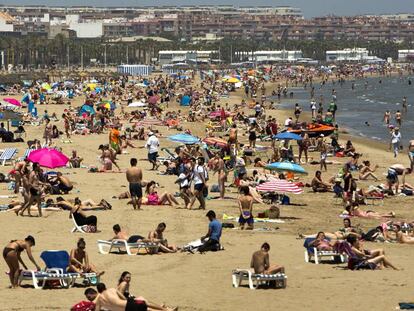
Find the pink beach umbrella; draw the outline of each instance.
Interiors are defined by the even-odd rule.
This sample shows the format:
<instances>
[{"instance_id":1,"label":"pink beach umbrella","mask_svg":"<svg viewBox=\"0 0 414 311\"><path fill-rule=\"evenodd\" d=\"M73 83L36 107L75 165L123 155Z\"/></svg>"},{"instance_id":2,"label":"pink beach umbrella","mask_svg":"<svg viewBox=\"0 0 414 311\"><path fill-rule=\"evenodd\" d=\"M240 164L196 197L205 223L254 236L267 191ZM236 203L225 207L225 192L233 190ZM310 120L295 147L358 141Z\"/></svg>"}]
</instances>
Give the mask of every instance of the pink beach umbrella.
<instances>
[{"instance_id":1,"label":"pink beach umbrella","mask_svg":"<svg viewBox=\"0 0 414 311\"><path fill-rule=\"evenodd\" d=\"M269 181L261 184L257 186L256 185L256 190L262 192L275 192L288 193L299 194L303 193L303 190L295 184L289 181L281 179L272 179Z\"/></svg>"},{"instance_id":2,"label":"pink beach umbrella","mask_svg":"<svg viewBox=\"0 0 414 311\"><path fill-rule=\"evenodd\" d=\"M2 100L12 105L19 107L21 107L21 103L16 99L12 98L5 98Z\"/></svg>"},{"instance_id":3,"label":"pink beach umbrella","mask_svg":"<svg viewBox=\"0 0 414 311\"><path fill-rule=\"evenodd\" d=\"M54 168L67 166L66 165L69 160L67 156L60 152L55 149L43 148L41 149L32 151L28 157L28 160L34 163L38 163L40 166L54 169Z\"/></svg>"}]
</instances>

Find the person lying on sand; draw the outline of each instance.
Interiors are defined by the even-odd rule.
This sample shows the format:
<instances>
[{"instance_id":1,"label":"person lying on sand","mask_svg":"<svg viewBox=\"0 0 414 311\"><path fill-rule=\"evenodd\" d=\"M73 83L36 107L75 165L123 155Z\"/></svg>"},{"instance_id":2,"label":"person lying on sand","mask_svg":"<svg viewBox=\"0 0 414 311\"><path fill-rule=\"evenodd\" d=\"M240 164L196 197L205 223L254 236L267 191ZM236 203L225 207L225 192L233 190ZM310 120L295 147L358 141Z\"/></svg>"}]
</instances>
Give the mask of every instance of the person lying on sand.
<instances>
[{"instance_id":1,"label":"person lying on sand","mask_svg":"<svg viewBox=\"0 0 414 311\"><path fill-rule=\"evenodd\" d=\"M154 310L169 311L174 311L178 310L178 307L174 307L174 308L156 305L148 302L145 298L141 297L131 298L127 298L115 288L111 288L107 289L104 283L97 284L97 289L99 294L94 301L96 305L95 311L107 310L116 311L141 311L146 310L150 311Z\"/></svg>"}]
</instances>

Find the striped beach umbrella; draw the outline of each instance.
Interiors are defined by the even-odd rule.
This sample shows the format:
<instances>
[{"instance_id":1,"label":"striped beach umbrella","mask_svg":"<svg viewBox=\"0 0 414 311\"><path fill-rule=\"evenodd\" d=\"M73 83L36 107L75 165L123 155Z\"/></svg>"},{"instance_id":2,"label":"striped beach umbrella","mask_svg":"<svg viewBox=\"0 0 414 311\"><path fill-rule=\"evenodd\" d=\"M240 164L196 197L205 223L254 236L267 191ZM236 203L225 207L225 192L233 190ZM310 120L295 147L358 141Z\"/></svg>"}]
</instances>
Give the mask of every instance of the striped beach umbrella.
<instances>
[{"instance_id":1,"label":"striped beach umbrella","mask_svg":"<svg viewBox=\"0 0 414 311\"><path fill-rule=\"evenodd\" d=\"M262 192L275 192L288 193L299 194L303 193L303 190L295 184L287 180L279 179L272 179L269 181L261 184L256 187L256 190Z\"/></svg>"}]
</instances>

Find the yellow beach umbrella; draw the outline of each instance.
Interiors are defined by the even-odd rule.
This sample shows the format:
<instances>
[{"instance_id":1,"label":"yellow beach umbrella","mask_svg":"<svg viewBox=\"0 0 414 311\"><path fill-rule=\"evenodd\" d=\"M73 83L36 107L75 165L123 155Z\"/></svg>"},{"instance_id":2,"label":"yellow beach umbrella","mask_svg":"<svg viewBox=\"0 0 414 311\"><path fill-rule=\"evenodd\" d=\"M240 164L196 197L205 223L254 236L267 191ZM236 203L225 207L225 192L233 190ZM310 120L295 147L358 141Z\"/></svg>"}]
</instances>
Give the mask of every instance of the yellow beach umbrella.
<instances>
[{"instance_id":1,"label":"yellow beach umbrella","mask_svg":"<svg viewBox=\"0 0 414 311\"><path fill-rule=\"evenodd\" d=\"M234 77L230 78L225 81L228 83L236 83L240 82L240 80Z\"/></svg>"}]
</instances>

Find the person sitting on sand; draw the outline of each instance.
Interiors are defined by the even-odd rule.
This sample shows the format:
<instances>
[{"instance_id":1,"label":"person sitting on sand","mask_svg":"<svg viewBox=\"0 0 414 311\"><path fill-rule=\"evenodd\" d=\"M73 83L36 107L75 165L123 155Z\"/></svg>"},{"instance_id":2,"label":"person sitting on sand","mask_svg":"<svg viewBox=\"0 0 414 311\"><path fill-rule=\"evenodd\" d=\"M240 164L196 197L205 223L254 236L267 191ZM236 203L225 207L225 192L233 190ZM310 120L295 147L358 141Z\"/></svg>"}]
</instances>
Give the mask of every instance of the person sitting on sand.
<instances>
[{"instance_id":1,"label":"person sitting on sand","mask_svg":"<svg viewBox=\"0 0 414 311\"><path fill-rule=\"evenodd\" d=\"M104 283L97 284L97 289L99 294L96 298L95 302L96 306L95 311L107 310L116 311L142 311L146 310L150 311L154 310L169 311L174 311L179 309L177 307L173 308L164 306L157 305L150 303L142 297L131 298L127 298L115 288L111 288L107 289Z\"/></svg>"},{"instance_id":2,"label":"person sitting on sand","mask_svg":"<svg viewBox=\"0 0 414 311\"><path fill-rule=\"evenodd\" d=\"M347 236L347 242L351 245L351 249L354 255L354 256L349 259L348 266L351 270L369 269L371 270L387 268L389 267L395 270L399 270L387 259L383 253L377 251L373 252L363 250L358 239L354 236Z\"/></svg>"},{"instance_id":3,"label":"person sitting on sand","mask_svg":"<svg viewBox=\"0 0 414 311\"><path fill-rule=\"evenodd\" d=\"M3 250L3 257L7 264L9 268L9 273L8 273L11 285L10 288L18 288L18 281L21 270L19 264L20 262L26 271L28 269L26 265L21 258L21 254L25 249L31 262L35 265L37 270L40 271L41 269L34 259L31 250L34 245L35 247L35 239L30 235L23 240L12 240L7 244Z\"/></svg>"},{"instance_id":4,"label":"person sitting on sand","mask_svg":"<svg viewBox=\"0 0 414 311\"><path fill-rule=\"evenodd\" d=\"M80 168L81 164L83 160L83 158L79 157L76 150L72 150L72 154L69 160L69 162L72 168Z\"/></svg>"},{"instance_id":5,"label":"person sitting on sand","mask_svg":"<svg viewBox=\"0 0 414 311\"><path fill-rule=\"evenodd\" d=\"M202 236L200 239L203 243L203 245L198 248L198 251L202 253L202 252L211 251L216 251L220 249L220 240L222 232L222 224L216 219L216 215L214 211L210 210L206 215L207 218L208 216L209 222L208 231L206 235Z\"/></svg>"},{"instance_id":6,"label":"person sitting on sand","mask_svg":"<svg viewBox=\"0 0 414 311\"><path fill-rule=\"evenodd\" d=\"M174 204L179 205L179 203L172 194L165 192L160 196L158 194L156 188L157 190L157 184L155 181L151 181L147 184L146 189L146 191L147 197L142 199L142 204L153 205L169 205L173 206Z\"/></svg>"},{"instance_id":7,"label":"person sitting on sand","mask_svg":"<svg viewBox=\"0 0 414 311\"><path fill-rule=\"evenodd\" d=\"M122 294L123 294L126 299L130 298L130 297L134 298L135 297L131 295L129 291L130 287L131 275L131 273L127 271L124 271L121 275L118 282L117 290Z\"/></svg>"},{"instance_id":8,"label":"person sitting on sand","mask_svg":"<svg viewBox=\"0 0 414 311\"><path fill-rule=\"evenodd\" d=\"M140 235L133 235L129 236L126 231L121 230L121 228L119 224L115 224L113 227L113 231L115 235L112 239L112 240L116 239L125 240L129 243L146 242L150 241L149 240Z\"/></svg>"},{"instance_id":9,"label":"person sitting on sand","mask_svg":"<svg viewBox=\"0 0 414 311\"><path fill-rule=\"evenodd\" d=\"M77 243L77 249L71 249L69 263L68 272L81 273L79 274L88 273L95 273L98 277L104 274L104 271L98 271L94 265L89 262L89 258L87 252L85 251L86 243L84 239L80 238Z\"/></svg>"},{"instance_id":10,"label":"person sitting on sand","mask_svg":"<svg viewBox=\"0 0 414 311\"><path fill-rule=\"evenodd\" d=\"M254 220L252 211L253 201L254 201L251 195L250 196L249 187L248 186L244 186L240 187L240 189L241 194L238 199L238 203L240 214L239 220L240 228L240 229L244 230L246 223L247 225L247 229L252 230L254 227Z\"/></svg>"},{"instance_id":11,"label":"person sitting on sand","mask_svg":"<svg viewBox=\"0 0 414 311\"><path fill-rule=\"evenodd\" d=\"M361 168L359 170L359 179L362 180L366 180L370 177L371 177L376 181L378 181L378 179L376 175L374 173L378 167L378 165L375 165L374 168L369 167L371 166L370 161L367 160L362 162L363 164Z\"/></svg>"},{"instance_id":12,"label":"person sitting on sand","mask_svg":"<svg viewBox=\"0 0 414 311\"><path fill-rule=\"evenodd\" d=\"M398 243L405 244L414 244L414 236L409 236L405 234L401 231L401 226L397 224L394 224L393 227L393 231L394 231L396 235L396 239Z\"/></svg>"},{"instance_id":13,"label":"person sitting on sand","mask_svg":"<svg viewBox=\"0 0 414 311\"><path fill-rule=\"evenodd\" d=\"M313 191L316 192L327 192L331 190L331 185L327 183L323 182L322 177L322 172L318 170L318 171L315 172L315 176L312 180L311 185Z\"/></svg>"},{"instance_id":14,"label":"person sitting on sand","mask_svg":"<svg viewBox=\"0 0 414 311\"><path fill-rule=\"evenodd\" d=\"M164 223L160 223L154 231L150 231L148 235L148 239L152 242L157 243L159 243L159 251L166 253L174 253L178 250L176 246L174 245L169 245L167 239L164 238L163 233L164 232L166 228L166 224Z\"/></svg>"},{"instance_id":15,"label":"person sitting on sand","mask_svg":"<svg viewBox=\"0 0 414 311\"><path fill-rule=\"evenodd\" d=\"M254 273L259 274L269 274L285 273L285 269L284 266L278 265L270 265L269 255L270 245L266 242L262 244L261 249L253 253L251 260L250 267L254 269Z\"/></svg>"},{"instance_id":16,"label":"person sitting on sand","mask_svg":"<svg viewBox=\"0 0 414 311\"><path fill-rule=\"evenodd\" d=\"M351 141L352 140L348 140L346 143L344 150L345 151L343 151L346 156L353 156L354 152L355 154L355 149Z\"/></svg>"}]
</instances>

